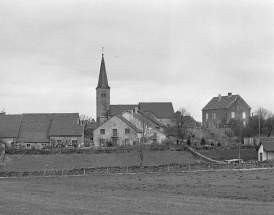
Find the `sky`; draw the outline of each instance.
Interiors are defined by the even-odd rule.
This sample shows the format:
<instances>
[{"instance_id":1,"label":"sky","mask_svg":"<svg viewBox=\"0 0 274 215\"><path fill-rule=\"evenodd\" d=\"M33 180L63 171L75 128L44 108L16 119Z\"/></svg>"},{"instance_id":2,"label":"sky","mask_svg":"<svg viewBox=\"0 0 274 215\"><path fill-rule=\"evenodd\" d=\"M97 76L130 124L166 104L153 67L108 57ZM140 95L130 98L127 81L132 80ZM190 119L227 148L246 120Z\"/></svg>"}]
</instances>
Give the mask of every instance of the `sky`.
<instances>
[{"instance_id":1,"label":"sky","mask_svg":"<svg viewBox=\"0 0 274 215\"><path fill-rule=\"evenodd\" d=\"M0 0L0 110L4 110L9 114L34 113L75 112L96 118L96 93L103 47L109 85L111 89L111 104L136 104L140 102L172 102L175 111L181 108L186 108L197 121L201 121L202 109L213 97L229 93L238 94L252 107L251 113L260 107L274 111L274 0L236 0L172 0L69 0Z\"/></svg>"}]
</instances>

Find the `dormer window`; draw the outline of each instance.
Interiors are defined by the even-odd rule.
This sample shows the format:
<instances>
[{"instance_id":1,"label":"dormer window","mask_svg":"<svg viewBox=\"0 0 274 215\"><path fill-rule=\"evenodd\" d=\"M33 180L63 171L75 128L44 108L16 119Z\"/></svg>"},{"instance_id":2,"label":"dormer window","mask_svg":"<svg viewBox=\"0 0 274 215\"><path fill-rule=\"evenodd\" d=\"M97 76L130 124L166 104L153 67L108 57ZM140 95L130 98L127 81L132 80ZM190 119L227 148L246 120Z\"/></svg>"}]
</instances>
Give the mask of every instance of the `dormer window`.
<instances>
[{"instance_id":1,"label":"dormer window","mask_svg":"<svg viewBox=\"0 0 274 215\"><path fill-rule=\"evenodd\" d=\"M101 97L106 97L106 91L101 91Z\"/></svg>"}]
</instances>

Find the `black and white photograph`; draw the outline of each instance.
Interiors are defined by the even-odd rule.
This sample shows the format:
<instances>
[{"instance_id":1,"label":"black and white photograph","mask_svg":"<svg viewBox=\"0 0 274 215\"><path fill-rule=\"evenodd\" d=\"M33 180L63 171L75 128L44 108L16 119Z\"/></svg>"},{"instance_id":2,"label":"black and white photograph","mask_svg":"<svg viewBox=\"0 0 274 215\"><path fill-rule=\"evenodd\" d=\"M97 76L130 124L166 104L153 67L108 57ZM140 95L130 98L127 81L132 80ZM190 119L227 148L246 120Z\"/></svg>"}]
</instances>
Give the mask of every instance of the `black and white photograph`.
<instances>
[{"instance_id":1,"label":"black and white photograph","mask_svg":"<svg viewBox=\"0 0 274 215\"><path fill-rule=\"evenodd\" d=\"M0 215L144 215L235 215L274 215L274 5L274 1L269 0L71 0L0 0Z\"/></svg>"}]
</instances>

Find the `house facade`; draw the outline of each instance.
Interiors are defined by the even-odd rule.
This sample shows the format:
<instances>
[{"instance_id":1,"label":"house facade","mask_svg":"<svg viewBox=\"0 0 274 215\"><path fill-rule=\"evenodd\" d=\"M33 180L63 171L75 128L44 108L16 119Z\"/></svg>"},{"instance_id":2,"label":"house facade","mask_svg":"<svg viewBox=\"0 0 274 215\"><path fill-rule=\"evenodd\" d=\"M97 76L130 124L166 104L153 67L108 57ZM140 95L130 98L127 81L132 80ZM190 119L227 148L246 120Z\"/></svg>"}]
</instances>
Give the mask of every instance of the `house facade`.
<instances>
[{"instance_id":1,"label":"house facade","mask_svg":"<svg viewBox=\"0 0 274 215\"><path fill-rule=\"evenodd\" d=\"M203 128L210 128L208 129L217 128L223 128L227 126L228 126L230 119L241 119L243 122L243 126L245 126L249 121L250 120L251 108L243 99L240 95L231 95L233 94L229 92L227 96L223 96L219 95L218 97L213 97L209 102L202 110L202 124Z\"/></svg>"},{"instance_id":2,"label":"house facade","mask_svg":"<svg viewBox=\"0 0 274 215\"><path fill-rule=\"evenodd\" d=\"M97 147L104 147L128 145L134 145L138 143L140 138L141 138L141 130L139 129L135 126L129 121L120 115L115 115L107 120L96 128L93 132L93 136L94 146Z\"/></svg>"},{"instance_id":3,"label":"house facade","mask_svg":"<svg viewBox=\"0 0 274 215\"><path fill-rule=\"evenodd\" d=\"M258 152L258 161L270 160L274 159L274 141L261 141L258 147L259 147Z\"/></svg>"}]
</instances>

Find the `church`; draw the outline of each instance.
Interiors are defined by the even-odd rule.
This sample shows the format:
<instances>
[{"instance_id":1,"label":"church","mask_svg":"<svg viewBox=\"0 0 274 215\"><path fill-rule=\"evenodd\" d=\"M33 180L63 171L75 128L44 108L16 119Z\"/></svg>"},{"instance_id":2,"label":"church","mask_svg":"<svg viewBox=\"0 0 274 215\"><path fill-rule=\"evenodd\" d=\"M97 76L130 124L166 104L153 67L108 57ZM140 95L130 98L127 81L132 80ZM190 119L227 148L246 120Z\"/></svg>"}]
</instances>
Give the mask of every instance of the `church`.
<instances>
[{"instance_id":1,"label":"church","mask_svg":"<svg viewBox=\"0 0 274 215\"><path fill-rule=\"evenodd\" d=\"M98 125L102 124L104 122L111 117L118 114L122 114L124 111L137 109L141 110L149 115L161 123L166 126L171 126L173 122L174 111L173 107L172 102L140 102L136 104L116 105L110 105L110 88L108 82L107 74L105 65L104 54L102 54L102 57L100 69L98 84L96 88L96 117Z\"/></svg>"},{"instance_id":2,"label":"church","mask_svg":"<svg viewBox=\"0 0 274 215\"><path fill-rule=\"evenodd\" d=\"M98 83L96 90L96 117L97 127L94 131L93 136L94 142L94 146L100 147L101 146L107 146L107 143L111 143L111 145L117 145L128 144L132 145L142 138L145 139L146 143L156 142L160 143L167 138L163 132L164 127L172 126L174 122L174 111L172 102L140 102L135 104L115 105L110 104L110 88L108 81L104 57L104 54L102 54ZM147 131L144 131L144 122L145 122Z\"/></svg>"}]
</instances>

